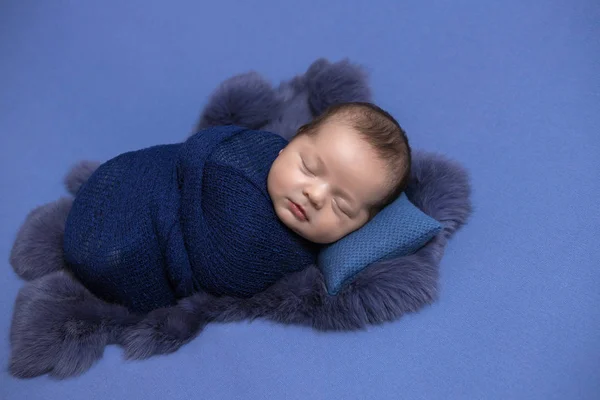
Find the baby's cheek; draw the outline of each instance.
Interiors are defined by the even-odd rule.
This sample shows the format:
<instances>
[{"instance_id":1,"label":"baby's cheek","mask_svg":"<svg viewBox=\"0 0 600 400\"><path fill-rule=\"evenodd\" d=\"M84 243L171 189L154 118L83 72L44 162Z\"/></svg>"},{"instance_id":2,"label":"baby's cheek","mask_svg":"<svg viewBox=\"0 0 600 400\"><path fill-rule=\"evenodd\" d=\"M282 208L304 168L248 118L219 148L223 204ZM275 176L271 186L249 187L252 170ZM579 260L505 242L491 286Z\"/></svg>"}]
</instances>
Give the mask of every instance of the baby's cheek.
<instances>
[{"instance_id":1,"label":"baby's cheek","mask_svg":"<svg viewBox=\"0 0 600 400\"><path fill-rule=\"evenodd\" d=\"M303 183L303 177L294 171L293 173L288 174L285 180L285 184L289 187L292 188L301 187Z\"/></svg>"},{"instance_id":2,"label":"baby's cheek","mask_svg":"<svg viewBox=\"0 0 600 400\"><path fill-rule=\"evenodd\" d=\"M336 241L339 236L341 232L341 227L335 216L329 215L320 215L318 219L314 221L313 230L315 234L321 242L331 242Z\"/></svg>"}]
</instances>

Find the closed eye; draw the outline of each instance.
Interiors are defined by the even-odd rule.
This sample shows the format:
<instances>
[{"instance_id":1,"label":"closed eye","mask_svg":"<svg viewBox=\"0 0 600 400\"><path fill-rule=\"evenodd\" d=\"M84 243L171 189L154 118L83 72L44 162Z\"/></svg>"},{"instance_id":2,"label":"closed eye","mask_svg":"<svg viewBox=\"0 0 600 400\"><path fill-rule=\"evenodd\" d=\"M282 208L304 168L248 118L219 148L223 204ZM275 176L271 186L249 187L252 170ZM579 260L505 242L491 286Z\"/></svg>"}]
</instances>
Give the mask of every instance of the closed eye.
<instances>
[{"instance_id":1,"label":"closed eye","mask_svg":"<svg viewBox=\"0 0 600 400\"><path fill-rule=\"evenodd\" d=\"M309 175L313 176L314 174L307 166L304 161L304 159L302 159L302 167L303 171Z\"/></svg>"},{"instance_id":2,"label":"closed eye","mask_svg":"<svg viewBox=\"0 0 600 400\"><path fill-rule=\"evenodd\" d=\"M344 209L341 207L340 206L338 202L334 200L334 202L336 206L338 209L339 210L348 217L350 218L351 217L349 213Z\"/></svg>"}]
</instances>

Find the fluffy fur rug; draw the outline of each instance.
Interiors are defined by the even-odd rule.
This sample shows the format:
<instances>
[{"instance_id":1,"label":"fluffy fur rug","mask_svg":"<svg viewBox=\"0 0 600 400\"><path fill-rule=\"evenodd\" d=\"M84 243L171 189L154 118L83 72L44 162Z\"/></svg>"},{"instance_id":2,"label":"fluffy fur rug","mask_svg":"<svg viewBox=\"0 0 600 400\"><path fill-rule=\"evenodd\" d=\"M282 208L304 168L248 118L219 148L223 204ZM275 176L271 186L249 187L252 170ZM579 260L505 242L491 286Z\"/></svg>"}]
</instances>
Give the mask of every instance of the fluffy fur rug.
<instances>
[{"instance_id":1,"label":"fluffy fur rug","mask_svg":"<svg viewBox=\"0 0 600 400\"><path fill-rule=\"evenodd\" d=\"M370 324L379 324L397 319L406 313L416 312L437 298L438 267L448 241L467 220L471 212L469 179L467 173L460 165L441 156L424 152L415 152L408 196L420 208L443 224L443 231L413 255L371 265L358 275L352 284L336 296L328 296L320 271L314 266L286 277L265 291L248 299L211 296L205 293L199 293L170 308L156 310L146 315L136 315L119 306L108 304L94 297L63 268L61 248L64 223L72 202L72 197L66 197L33 210L27 217L16 238L10 257L15 272L27 281L16 298L10 335L11 353L9 369L14 376L24 378L48 374L59 379L80 374L90 368L102 356L105 345L116 344L123 347L126 359L139 359L175 351L198 335L206 324L213 322L229 322L262 318L286 324L304 325L320 330L359 330ZM277 103L278 115L261 116L259 125L272 123L274 116L285 124L285 114L296 120L287 126L296 126L310 116L323 99L310 100L311 93L306 85L292 95L269 97L269 101ZM65 183L72 194L96 167L97 163L85 162L75 167ZM211 105L224 103L217 91L203 115L199 125L206 124ZM336 89L344 100L362 100L368 93L346 95L342 85ZM349 71L354 74L349 87L367 87L360 73ZM251 116L262 115L260 110L254 110ZM297 76L296 84L301 85L303 81ZM236 84L246 87L243 79Z\"/></svg>"}]
</instances>

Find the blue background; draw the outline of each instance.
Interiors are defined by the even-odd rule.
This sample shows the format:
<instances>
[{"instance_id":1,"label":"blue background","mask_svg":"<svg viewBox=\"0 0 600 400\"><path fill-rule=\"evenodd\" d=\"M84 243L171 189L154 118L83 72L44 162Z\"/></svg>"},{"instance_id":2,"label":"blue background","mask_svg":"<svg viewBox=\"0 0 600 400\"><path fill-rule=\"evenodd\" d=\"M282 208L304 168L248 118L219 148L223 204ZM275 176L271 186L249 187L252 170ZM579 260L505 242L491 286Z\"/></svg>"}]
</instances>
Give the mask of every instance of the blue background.
<instances>
[{"instance_id":1,"label":"blue background","mask_svg":"<svg viewBox=\"0 0 600 400\"><path fill-rule=\"evenodd\" d=\"M594 0L448 1L226 1L96 1L4 1L0 5L0 133L1 137L0 278L0 399L206 398L211 399L600 399L600 208L596 205L600 197L600 3ZM377 102L397 117L410 136L413 147L441 152L463 163L472 172L474 215L470 222L451 242L441 266L440 301L420 312L362 333L318 333L309 329L259 322L209 326L198 338L177 353L140 362L124 362L119 348L109 347L101 361L81 377L59 382L46 377L20 381L5 372L9 353L8 332L14 298L21 284L6 261L16 232L28 211L63 194L62 177L73 163L82 159L104 160L124 151L186 138L214 86L233 74L255 69L275 83L299 73L321 55L336 60L347 57L368 67Z\"/></svg>"}]
</instances>

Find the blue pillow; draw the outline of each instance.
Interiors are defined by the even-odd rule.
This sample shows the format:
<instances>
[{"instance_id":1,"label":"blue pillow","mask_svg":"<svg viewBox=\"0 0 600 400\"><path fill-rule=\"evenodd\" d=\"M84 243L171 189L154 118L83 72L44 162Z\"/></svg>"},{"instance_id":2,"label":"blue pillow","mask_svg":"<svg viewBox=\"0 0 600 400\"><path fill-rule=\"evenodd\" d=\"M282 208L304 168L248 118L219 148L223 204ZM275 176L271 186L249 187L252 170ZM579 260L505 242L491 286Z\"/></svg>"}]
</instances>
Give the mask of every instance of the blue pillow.
<instances>
[{"instance_id":1,"label":"blue pillow","mask_svg":"<svg viewBox=\"0 0 600 400\"><path fill-rule=\"evenodd\" d=\"M442 228L440 223L423 212L409 201L406 195L402 193L395 201L384 208L370 221L362 227L334 243L325 247L320 251L317 264L324 276L325 284L330 295L336 295L346 285L352 281L356 274L374 262L381 261L411 254L415 252L435 236Z\"/></svg>"}]
</instances>

